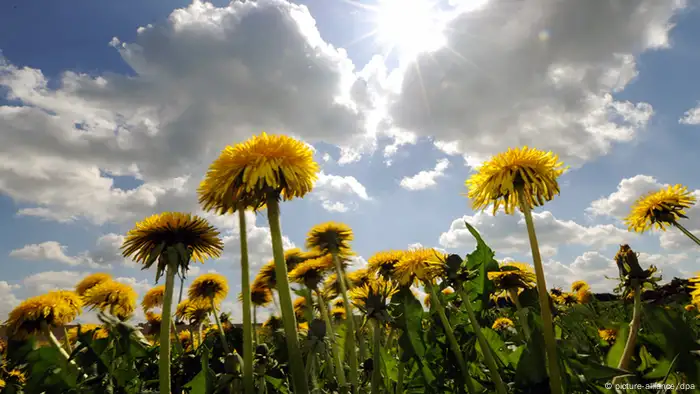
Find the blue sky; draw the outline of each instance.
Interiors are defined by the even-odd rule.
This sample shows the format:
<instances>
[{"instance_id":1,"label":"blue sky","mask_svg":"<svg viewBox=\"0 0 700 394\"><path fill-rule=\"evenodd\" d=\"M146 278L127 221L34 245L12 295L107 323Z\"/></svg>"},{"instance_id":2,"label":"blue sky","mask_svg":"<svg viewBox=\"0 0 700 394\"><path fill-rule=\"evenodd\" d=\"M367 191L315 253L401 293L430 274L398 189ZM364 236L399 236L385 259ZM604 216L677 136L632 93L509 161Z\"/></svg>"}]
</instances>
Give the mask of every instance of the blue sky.
<instances>
[{"instance_id":1,"label":"blue sky","mask_svg":"<svg viewBox=\"0 0 700 394\"><path fill-rule=\"evenodd\" d=\"M323 172L313 193L303 200L283 204L283 229L289 245L302 245L309 227L331 219L349 224L355 231L356 266L378 250L407 248L417 243L465 255L474 245L461 224L465 219L476 225L501 258L529 261L528 247L520 218L471 211L463 183L481 160L508 147L526 144L557 152L572 169L561 178L562 194L536 212L549 284L563 286L580 277L604 291L615 286L603 276L615 274L611 258L620 242L629 242L648 264L658 265L666 278L691 275L700 261L697 248L675 232L636 235L627 232L620 219L637 196L666 184L683 183L700 197L700 185L693 171L700 140L700 80L696 75L700 65L700 13L695 2L645 0L567 4L546 0L527 2L457 0L437 5L441 12L426 20L424 11L413 12L418 1L406 3L402 12L378 12L339 1L309 0L292 5L284 0L263 0L245 3L169 1L99 3L81 0L71 4L6 2L0 5L0 197L2 274L0 278L0 315L4 316L19 300L55 288L70 287L86 272L107 271L143 292L153 283L153 272L143 272L118 256L119 241L136 219L165 210L197 211L195 187L220 149L262 131L291 133L313 145ZM199 273L214 270L230 277L235 292L240 292L235 219L210 217L227 239L225 257L200 267ZM256 268L270 257L266 217L260 214L250 235ZM691 209L686 227L700 232L700 208ZM415 45L439 30L444 40L427 49ZM385 10L389 1L364 0L371 9ZM232 296L227 306L235 315L239 307ZM357 40L376 28L380 35Z\"/></svg>"}]
</instances>

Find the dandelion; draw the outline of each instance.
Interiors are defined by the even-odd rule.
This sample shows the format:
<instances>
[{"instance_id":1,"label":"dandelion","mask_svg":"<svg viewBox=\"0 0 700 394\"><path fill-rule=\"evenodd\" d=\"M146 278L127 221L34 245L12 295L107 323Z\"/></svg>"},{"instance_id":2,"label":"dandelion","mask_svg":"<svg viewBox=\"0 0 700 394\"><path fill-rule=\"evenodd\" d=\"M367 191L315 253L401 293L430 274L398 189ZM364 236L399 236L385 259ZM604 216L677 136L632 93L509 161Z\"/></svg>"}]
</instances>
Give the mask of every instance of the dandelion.
<instances>
[{"instance_id":1,"label":"dandelion","mask_svg":"<svg viewBox=\"0 0 700 394\"><path fill-rule=\"evenodd\" d=\"M294 300L293 307L296 319L300 321L304 321L308 320L306 316L309 310L309 306L305 297L299 297Z\"/></svg>"},{"instance_id":2,"label":"dandelion","mask_svg":"<svg viewBox=\"0 0 700 394\"><path fill-rule=\"evenodd\" d=\"M112 275L105 273L95 273L87 276L78 283L75 288L75 292L80 296L82 296L91 288L101 283L112 280Z\"/></svg>"},{"instance_id":3,"label":"dandelion","mask_svg":"<svg viewBox=\"0 0 700 394\"><path fill-rule=\"evenodd\" d=\"M8 343L7 345L7 343L4 339L0 338L0 355L4 354L7 350Z\"/></svg>"},{"instance_id":4,"label":"dandelion","mask_svg":"<svg viewBox=\"0 0 700 394\"><path fill-rule=\"evenodd\" d=\"M617 337L617 330L611 329L599 329L598 332L599 337L603 340L609 343L611 343L615 341Z\"/></svg>"},{"instance_id":5,"label":"dandelion","mask_svg":"<svg viewBox=\"0 0 700 394\"><path fill-rule=\"evenodd\" d=\"M687 219L686 210L690 209L696 202L696 197L685 186L677 184L647 194L639 198L633 205L630 214L624 219L630 231L641 233L653 228L666 231L667 226L675 226L693 241L700 245L700 240L677 221L682 218Z\"/></svg>"},{"instance_id":6,"label":"dandelion","mask_svg":"<svg viewBox=\"0 0 700 394\"><path fill-rule=\"evenodd\" d=\"M81 301L78 295L72 292L64 291L54 291L42 295L29 298L21 303L11 311L5 324L8 337L15 339L24 339L29 336L42 332L49 338L51 343L67 361L69 356L60 344L52 332L50 327L63 326L69 324L81 313Z\"/></svg>"},{"instance_id":7,"label":"dandelion","mask_svg":"<svg viewBox=\"0 0 700 394\"><path fill-rule=\"evenodd\" d=\"M289 279L295 283L303 284L310 289L315 290L323 279L327 272L333 269L334 265L332 259L321 257L318 258L307 260L297 265L294 269L289 272Z\"/></svg>"},{"instance_id":8,"label":"dandelion","mask_svg":"<svg viewBox=\"0 0 700 394\"><path fill-rule=\"evenodd\" d=\"M501 317L496 319L492 326L492 329L497 331L501 331L514 327L514 324L512 320L508 318L504 317Z\"/></svg>"},{"instance_id":9,"label":"dandelion","mask_svg":"<svg viewBox=\"0 0 700 394\"><path fill-rule=\"evenodd\" d=\"M590 287L585 281L581 280L577 280L572 283L571 288L571 292L576 293L583 289L589 289Z\"/></svg>"},{"instance_id":10,"label":"dandelion","mask_svg":"<svg viewBox=\"0 0 700 394\"><path fill-rule=\"evenodd\" d=\"M202 262L206 259L220 256L223 249L223 243L219 237L219 232L204 219L194 215L176 212L166 212L148 217L137 223L134 228L129 231L122 246L122 256L127 257L132 256L136 262L143 264L144 269L149 269L157 260L156 282L164 272L166 279L162 314L163 322L161 326L160 341L159 386L161 392L168 394L171 390L170 367L170 336L171 306L173 294L175 274L180 271L182 276L188 271L190 260Z\"/></svg>"},{"instance_id":11,"label":"dandelion","mask_svg":"<svg viewBox=\"0 0 700 394\"><path fill-rule=\"evenodd\" d=\"M198 326L207 321L209 315L212 311L211 303L206 301L185 299L177 306L175 314L178 319L185 321L194 326Z\"/></svg>"},{"instance_id":12,"label":"dandelion","mask_svg":"<svg viewBox=\"0 0 700 394\"><path fill-rule=\"evenodd\" d=\"M453 288L447 287L440 292L444 295L447 295L455 293L454 292ZM426 307L430 308L431 304L430 298L430 294L426 294L426 295L424 298L424 303L426 306Z\"/></svg>"},{"instance_id":13,"label":"dandelion","mask_svg":"<svg viewBox=\"0 0 700 394\"><path fill-rule=\"evenodd\" d=\"M195 304L199 302L204 303L209 303L217 325L221 329L221 324L217 310L217 306L225 299L228 294L229 289L227 281L223 275L210 273L201 275L192 282L188 291L188 297ZM219 330L221 336L222 344L226 353L231 352L223 330Z\"/></svg>"},{"instance_id":14,"label":"dandelion","mask_svg":"<svg viewBox=\"0 0 700 394\"><path fill-rule=\"evenodd\" d=\"M395 265L404 257L405 251L391 250L376 253L367 260L368 264L368 269L370 273L383 276L386 280L391 279L393 274Z\"/></svg>"},{"instance_id":15,"label":"dandelion","mask_svg":"<svg viewBox=\"0 0 700 394\"><path fill-rule=\"evenodd\" d=\"M687 304L689 305L685 305L684 308L685 311L692 312L696 310L698 308L693 304Z\"/></svg>"},{"instance_id":16,"label":"dandelion","mask_svg":"<svg viewBox=\"0 0 700 394\"><path fill-rule=\"evenodd\" d=\"M362 286L353 288L349 292L349 297L352 303L369 319L373 319L381 322L385 322L389 320L387 308L387 302L398 290L395 284L382 278L377 278Z\"/></svg>"},{"instance_id":17,"label":"dandelion","mask_svg":"<svg viewBox=\"0 0 700 394\"><path fill-rule=\"evenodd\" d=\"M147 291L142 301L141 305L144 312L145 313L153 309L162 307L165 294L165 285L161 285L152 288Z\"/></svg>"},{"instance_id":18,"label":"dandelion","mask_svg":"<svg viewBox=\"0 0 700 394\"><path fill-rule=\"evenodd\" d=\"M581 288L576 292L577 302L580 304L588 304L592 300L593 296L592 292L587 288L583 287L585 288Z\"/></svg>"},{"instance_id":19,"label":"dandelion","mask_svg":"<svg viewBox=\"0 0 700 394\"><path fill-rule=\"evenodd\" d=\"M560 296L564 293L562 288L557 287L553 287L555 288L550 289L550 293L552 298L555 298Z\"/></svg>"},{"instance_id":20,"label":"dandelion","mask_svg":"<svg viewBox=\"0 0 700 394\"><path fill-rule=\"evenodd\" d=\"M180 331L178 334L178 339L181 344L181 345L186 351L190 351L194 349L196 347L195 346L191 332L186 330L184 331Z\"/></svg>"},{"instance_id":21,"label":"dandelion","mask_svg":"<svg viewBox=\"0 0 700 394\"><path fill-rule=\"evenodd\" d=\"M572 293L565 292L558 296L555 300L556 303L561 305L568 306L578 303L578 299L577 295Z\"/></svg>"},{"instance_id":22,"label":"dandelion","mask_svg":"<svg viewBox=\"0 0 700 394\"><path fill-rule=\"evenodd\" d=\"M356 349L355 326L352 309L352 305L348 299L348 291L347 280L341 260L341 256L348 256L351 252L350 244L354 236L352 230L345 224L333 222L327 222L315 226L309 231L306 241L306 247L310 250L322 255L330 255L335 266L336 273L340 287L340 293L345 302L346 313L347 317L346 322L346 340L348 347L351 351L346 355L350 369L350 384L354 387L359 387L359 381L357 373L358 365Z\"/></svg>"},{"instance_id":23,"label":"dandelion","mask_svg":"<svg viewBox=\"0 0 700 394\"><path fill-rule=\"evenodd\" d=\"M545 277L531 212L534 207L544 205L545 201L553 200L554 195L559 194L558 179L566 170L555 154L526 147L510 149L493 157L479 167L476 173L466 183L469 197L475 210L484 210L492 203L494 216L502 205L506 214L513 214L516 206L522 211L528 232L534 264L543 327L543 331L550 375L550 387L553 394L562 394L562 381L551 313L547 291Z\"/></svg>"},{"instance_id":24,"label":"dandelion","mask_svg":"<svg viewBox=\"0 0 700 394\"><path fill-rule=\"evenodd\" d=\"M689 286L692 291L691 290L692 303L696 305L696 306L700 306L700 272L698 272L695 276L689 279L690 286Z\"/></svg>"},{"instance_id":25,"label":"dandelion","mask_svg":"<svg viewBox=\"0 0 700 394\"><path fill-rule=\"evenodd\" d=\"M374 277L368 269L362 268L347 274L347 279L351 287L355 287L362 286L368 283L374 279Z\"/></svg>"},{"instance_id":26,"label":"dandelion","mask_svg":"<svg viewBox=\"0 0 700 394\"><path fill-rule=\"evenodd\" d=\"M444 261L447 256L431 248L419 248L405 252L401 260L394 266L393 277L401 286L410 286L418 280L424 283L432 283L434 279L444 273Z\"/></svg>"},{"instance_id":27,"label":"dandelion","mask_svg":"<svg viewBox=\"0 0 700 394\"><path fill-rule=\"evenodd\" d=\"M109 337L109 332L105 326L96 324L82 324L78 326L70 329L66 332L67 339L69 343L74 344L78 339L79 334L92 334L92 339L103 339Z\"/></svg>"},{"instance_id":28,"label":"dandelion","mask_svg":"<svg viewBox=\"0 0 700 394\"><path fill-rule=\"evenodd\" d=\"M103 312L107 312L123 321L131 317L136 307L137 294L131 286L115 281L106 281L88 290L83 297L83 301L86 307L93 309L98 309Z\"/></svg>"},{"instance_id":29,"label":"dandelion","mask_svg":"<svg viewBox=\"0 0 700 394\"><path fill-rule=\"evenodd\" d=\"M346 311L344 307L334 307L330 312L330 313L332 317L335 321L340 321L345 319L346 317Z\"/></svg>"}]
</instances>

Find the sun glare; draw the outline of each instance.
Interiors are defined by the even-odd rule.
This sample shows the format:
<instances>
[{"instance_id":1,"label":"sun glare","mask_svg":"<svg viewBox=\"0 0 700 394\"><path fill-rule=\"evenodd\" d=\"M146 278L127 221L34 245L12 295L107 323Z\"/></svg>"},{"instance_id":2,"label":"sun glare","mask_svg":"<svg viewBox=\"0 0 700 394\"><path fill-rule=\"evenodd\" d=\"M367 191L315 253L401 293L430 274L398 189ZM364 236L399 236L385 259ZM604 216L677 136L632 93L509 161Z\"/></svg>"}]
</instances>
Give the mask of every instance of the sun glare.
<instances>
[{"instance_id":1,"label":"sun glare","mask_svg":"<svg viewBox=\"0 0 700 394\"><path fill-rule=\"evenodd\" d=\"M368 12L373 31L369 34L387 54L395 52L401 57L412 57L420 52L433 50L439 48L444 42L442 31L444 22L438 7L438 0L374 0L370 3L361 3L357 1L350 2Z\"/></svg>"}]
</instances>

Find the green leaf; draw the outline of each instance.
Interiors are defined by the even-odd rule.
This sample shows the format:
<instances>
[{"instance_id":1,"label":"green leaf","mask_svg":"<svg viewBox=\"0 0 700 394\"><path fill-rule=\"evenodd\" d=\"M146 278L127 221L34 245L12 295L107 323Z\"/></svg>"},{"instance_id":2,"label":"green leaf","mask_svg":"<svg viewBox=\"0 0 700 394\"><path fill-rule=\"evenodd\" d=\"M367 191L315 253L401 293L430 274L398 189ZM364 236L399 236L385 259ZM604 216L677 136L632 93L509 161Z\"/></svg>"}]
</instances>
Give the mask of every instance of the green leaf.
<instances>
[{"instance_id":1,"label":"green leaf","mask_svg":"<svg viewBox=\"0 0 700 394\"><path fill-rule=\"evenodd\" d=\"M646 347L642 345L639 354L640 364L638 368L639 371L644 371L648 369L653 367L654 365L658 364L658 360L655 359L649 352Z\"/></svg>"},{"instance_id":2,"label":"green leaf","mask_svg":"<svg viewBox=\"0 0 700 394\"><path fill-rule=\"evenodd\" d=\"M426 347L422 336L423 330L422 323L424 312L421 304L407 287L402 287L391 299L392 313L397 327L402 330L402 334L399 339L399 344L403 350L413 356L418 364L425 380L428 385L432 384L435 378L433 373L424 361L426 353Z\"/></svg>"},{"instance_id":3,"label":"green leaf","mask_svg":"<svg viewBox=\"0 0 700 394\"><path fill-rule=\"evenodd\" d=\"M602 381L604 382L611 381L613 377L624 375L630 375L627 371L607 366L596 362L587 357L580 357L579 359L573 358L568 358L566 361L572 369L573 369L579 374L584 376L587 381L597 382Z\"/></svg>"},{"instance_id":4,"label":"green leaf","mask_svg":"<svg viewBox=\"0 0 700 394\"><path fill-rule=\"evenodd\" d=\"M542 383L547 379L547 371L545 361L545 345L540 322L532 315L530 315L529 323L531 330L531 334L523 351L518 361L515 378L516 384L527 385Z\"/></svg>"},{"instance_id":5,"label":"green leaf","mask_svg":"<svg viewBox=\"0 0 700 394\"><path fill-rule=\"evenodd\" d=\"M504 341L493 329L486 327L482 327L481 330L488 343L489 347L491 348L492 352L500 362L501 365L505 365L509 364L509 359L508 354L505 353L504 350L506 346ZM477 344L479 351L483 357L483 351L479 345Z\"/></svg>"},{"instance_id":6,"label":"green leaf","mask_svg":"<svg viewBox=\"0 0 700 394\"><path fill-rule=\"evenodd\" d=\"M473 306L476 313L480 313L488 304L489 296L495 289L492 281L488 279L487 273L493 271L498 271L499 267L494 258L495 254L493 250L485 243L475 228L465 221L465 226L476 240L477 244L476 249L466 258L467 269L477 273L473 279L466 283L466 288L473 298L474 302Z\"/></svg>"},{"instance_id":7,"label":"green leaf","mask_svg":"<svg viewBox=\"0 0 700 394\"><path fill-rule=\"evenodd\" d=\"M213 392L214 384L214 374L209 365L210 351L208 347L202 345L201 350L201 371L190 381L183 387L191 389L190 394L209 394Z\"/></svg>"},{"instance_id":8,"label":"green leaf","mask_svg":"<svg viewBox=\"0 0 700 394\"><path fill-rule=\"evenodd\" d=\"M610 367L616 368L622 356L627 339L629 331L629 326L626 324L622 324L617 333L616 340L614 344L609 350L606 356L606 365Z\"/></svg>"}]
</instances>

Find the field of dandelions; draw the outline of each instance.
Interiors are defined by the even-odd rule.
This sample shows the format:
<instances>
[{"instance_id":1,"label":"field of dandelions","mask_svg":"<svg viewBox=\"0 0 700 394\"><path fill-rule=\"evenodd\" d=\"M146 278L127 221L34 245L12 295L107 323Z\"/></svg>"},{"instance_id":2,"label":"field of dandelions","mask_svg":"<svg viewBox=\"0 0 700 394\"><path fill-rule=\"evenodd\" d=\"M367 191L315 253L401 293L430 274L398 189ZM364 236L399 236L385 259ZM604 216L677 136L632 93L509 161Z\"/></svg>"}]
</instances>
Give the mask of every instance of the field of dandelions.
<instances>
[{"instance_id":1,"label":"field of dandelions","mask_svg":"<svg viewBox=\"0 0 700 394\"><path fill-rule=\"evenodd\" d=\"M607 393L611 392L664 393L697 392L700 385L700 278L675 279L663 285L655 267L639 260L633 245L622 245L614 258L620 273L615 294L593 294L586 282L574 281L570 289L547 288L531 211L559 195L558 177L566 170L555 154L526 147L508 150L486 161L466 183L472 210L493 209L493 215L523 213L531 246L533 261L500 263L477 229L465 223L476 241L476 249L448 255L433 249L379 251L368 259L368 267L346 273L352 250L353 230L340 222L321 223L309 230L304 249L283 250L280 220L285 201L304 197L313 187L319 169L308 146L289 137L263 134L226 148L210 167L197 191L202 209L222 215L239 215L241 258L227 263L240 265L240 279L213 274L199 275L184 292L181 285L191 266L221 256L223 244L216 229L203 218L187 213L165 212L141 220L127 234L121 251L154 275L156 285L139 301L148 321L143 329L130 321L139 300L134 289L101 273L86 276L72 291L55 291L25 300L12 311L4 325L7 338L0 340L0 393L134 393L242 393L246 394L281 393L396 393ZM686 211L696 202L686 188L678 184L643 196L631 208L626 220L630 231L681 231L700 246L700 240L683 226ZM250 282L244 211L266 211L274 256ZM241 280L242 324L234 324L220 306L229 293L229 280ZM97 310L102 324L69 326L83 310ZM256 311L269 306L277 312L263 323L257 320ZM428 293L425 299L417 299L416 286Z\"/></svg>"}]
</instances>

